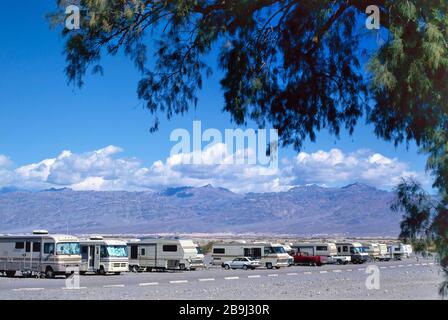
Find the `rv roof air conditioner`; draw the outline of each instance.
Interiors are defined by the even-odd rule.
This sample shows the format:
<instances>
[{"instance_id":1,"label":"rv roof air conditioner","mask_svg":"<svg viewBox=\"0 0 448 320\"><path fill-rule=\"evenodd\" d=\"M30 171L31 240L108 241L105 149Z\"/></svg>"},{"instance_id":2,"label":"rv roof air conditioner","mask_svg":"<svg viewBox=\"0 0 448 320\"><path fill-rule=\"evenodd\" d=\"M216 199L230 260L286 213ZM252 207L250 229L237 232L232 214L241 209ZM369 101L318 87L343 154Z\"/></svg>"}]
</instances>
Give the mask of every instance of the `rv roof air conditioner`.
<instances>
[{"instance_id":1,"label":"rv roof air conditioner","mask_svg":"<svg viewBox=\"0 0 448 320\"><path fill-rule=\"evenodd\" d=\"M90 240L103 240L104 239L103 236L96 235L94 236L90 236Z\"/></svg>"},{"instance_id":2,"label":"rv roof air conditioner","mask_svg":"<svg viewBox=\"0 0 448 320\"><path fill-rule=\"evenodd\" d=\"M42 234L46 234L50 233L46 230L33 230L32 233L36 235Z\"/></svg>"}]
</instances>

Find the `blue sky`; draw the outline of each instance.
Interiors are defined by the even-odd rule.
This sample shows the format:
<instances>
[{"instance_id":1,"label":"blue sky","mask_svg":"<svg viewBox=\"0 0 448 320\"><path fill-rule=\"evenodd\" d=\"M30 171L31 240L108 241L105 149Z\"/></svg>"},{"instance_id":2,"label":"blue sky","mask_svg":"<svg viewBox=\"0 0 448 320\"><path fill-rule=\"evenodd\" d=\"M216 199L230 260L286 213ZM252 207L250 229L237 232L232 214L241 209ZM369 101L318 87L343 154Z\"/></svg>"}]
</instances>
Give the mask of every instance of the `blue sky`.
<instances>
[{"instance_id":1,"label":"blue sky","mask_svg":"<svg viewBox=\"0 0 448 320\"><path fill-rule=\"evenodd\" d=\"M3 1L4 9L0 13L0 154L9 169L2 169L0 160L0 188L16 184L20 187L26 178L11 178L19 168L57 157L64 150L70 150L72 154L84 159L96 151L112 145L121 148L107 154L111 161L122 159L138 159L139 168L150 168L157 160L166 161L173 143L169 141L170 132L177 127L191 130L193 120L201 120L203 128L215 128L222 130L236 127L230 121L230 116L222 111L223 99L219 84L219 71L215 71L214 76L205 82L197 109L192 109L186 116L177 116L168 121L162 117L159 131L153 134L149 133L152 120L150 113L144 109L136 94L136 88L140 75L128 59L120 55L103 59L104 75L87 76L83 89L79 89L67 84L64 72L63 40L57 31L50 30L44 14L54 10L55 0L28 1ZM403 171L420 174L424 171L425 157L417 154L416 147L412 145L408 151L405 146L395 147L391 144L377 139L373 133L372 127L360 124L351 138L344 132L339 140L323 132L318 135L317 143L305 142L303 150L312 159L320 159L317 152L322 151L329 155L332 148L338 150L346 157L358 157L360 149L370 149L369 155L380 154L385 158L406 167ZM311 178L299 179L303 171L310 172L310 168L319 169L315 162L305 169L305 162L301 162L299 169L293 165L296 174L295 179L290 176L287 185L313 182ZM292 148L280 149L280 158L285 158L284 166L290 165L298 155ZM209 178L197 181L187 179L180 182L199 184L212 181L232 189L232 185L212 178L214 172L209 171ZM314 182L322 184L337 185L337 178L326 183L323 178ZM355 174L346 179L340 179L340 185L351 179L359 180ZM73 184L59 180L61 186ZM177 184L171 180L164 185ZM379 188L389 185L378 183ZM206 170L202 168L201 173L206 176ZM272 188L267 183L266 191ZM395 167L394 175L400 170ZM93 176L97 177L101 174L96 172ZM128 188L129 184L119 185ZM242 191L252 191L248 188Z\"/></svg>"}]
</instances>

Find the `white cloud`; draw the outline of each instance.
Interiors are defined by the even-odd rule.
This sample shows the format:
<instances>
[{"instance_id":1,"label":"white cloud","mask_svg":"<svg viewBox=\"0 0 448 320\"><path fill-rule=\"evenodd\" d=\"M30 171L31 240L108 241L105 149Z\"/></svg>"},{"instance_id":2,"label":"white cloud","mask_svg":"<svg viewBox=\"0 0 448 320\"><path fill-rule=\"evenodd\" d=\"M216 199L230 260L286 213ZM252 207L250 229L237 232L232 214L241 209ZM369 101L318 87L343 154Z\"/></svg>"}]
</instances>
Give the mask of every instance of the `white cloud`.
<instances>
[{"instance_id":1,"label":"white cloud","mask_svg":"<svg viewBox=\"0 0 448 320\"><path fill-rule=\"evenodd\" d=\"M364 183L381 188L392 188L400 181L401 177L411 177L426 181L425 174L411 171L408 164L400 161L396 158L389 158L366 149L361 149L355 152L346 154L339 149L332 149L329 151L318 151L310 154L303 152L299 153L295 159L287 162L285 169L289 175L294 176L294 184L307 184L311 183L324 184L330 186L336 186L351 183L355 181Z\"/></svg>"},{"instance_id":2,"label":"white cloud","mask_svg":"<svg viewBox=\"0 0 448 320\"><path fill-rule=\"evenodd\" d=\"M1 154L0 155L0 169L5 168L6 168L12 165L12 161L7 157Z\"/></svg>"},{"instance_id":3,"label":"white cloud","mask_svg":"<svg viewBox=\"0 0 448 320\"><path fill-rule=\"evenodd\" d=\"M256 165L232 165L233 154L229 153L223 144L215 144L203 152L202 157L203 163L213 163L220 159L222 164L208 164L196 165L184 164L183 159L191 159L192 154L173 155L164 160L155 161L151 166L145 166L139 159L118 157L122 148L110 146L95 151L77 154L70 151L64 151L56 157L43 160L37 163L28 164L14 169L11 161L5 156L0 155L0 188L5 186L36 190L54 187L69 187L75 190L158 190L171 186L202 186L207 184L227 188L236 192L271 192L284 191L295 185L318 184L328 186L340 186L357 181L378 187L388 189L396 185L401 177L406 176L416 177L421 181L425 179L424 173L411 171L407 164L395 158L390 158L366 149L361 149L352 153L345 153L338 149L308 153L302 152L292 159L282 159L280 168L272 168ZM235 157L241 157L245 152L238 152ZM254 150L246 150L248 154Z\"/></svg>"}]
</instances>

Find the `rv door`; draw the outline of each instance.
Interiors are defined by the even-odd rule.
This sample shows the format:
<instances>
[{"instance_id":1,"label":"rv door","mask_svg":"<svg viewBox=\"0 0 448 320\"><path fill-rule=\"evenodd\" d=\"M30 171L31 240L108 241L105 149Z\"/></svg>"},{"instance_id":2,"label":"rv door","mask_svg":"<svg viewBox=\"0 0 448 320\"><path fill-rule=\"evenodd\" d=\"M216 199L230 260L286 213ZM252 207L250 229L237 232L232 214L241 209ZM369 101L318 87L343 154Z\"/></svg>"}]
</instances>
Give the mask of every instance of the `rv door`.
<instances>
[{"instance_id":1,"label":"rv door","mask_svg":"<svg viewBox=\"0 0 448 320\"><path fill-rule=\"evenodd\" d=\"M101 246L97 245L92 247L94 247L94 261L93 266L94 264L94 270L99 270L100 268L100 247Z\"/></svg>"},{"instance_id":2,"label":"rv door","mask_svg":"<svg viewBox=\"0 0 448 320\"><path fill-rule=\"evenodd\" d=\"M25 241L25 252L23 255L23 265L22 269L25 270L32 270L32 260L33 256L32 247L32 242L30 241Z\"/></svg>"}]
</instances>

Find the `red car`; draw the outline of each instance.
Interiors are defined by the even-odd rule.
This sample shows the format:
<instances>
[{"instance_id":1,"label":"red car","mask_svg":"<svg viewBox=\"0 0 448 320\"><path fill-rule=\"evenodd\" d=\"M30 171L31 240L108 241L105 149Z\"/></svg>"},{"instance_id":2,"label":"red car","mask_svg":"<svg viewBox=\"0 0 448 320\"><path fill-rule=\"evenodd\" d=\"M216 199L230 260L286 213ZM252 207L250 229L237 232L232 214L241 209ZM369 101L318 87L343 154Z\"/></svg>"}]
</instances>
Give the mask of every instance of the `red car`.
<instances>
[{"instance_id":1,"label":"red car","mask_svg":"<svg viewBox=\"0 0 448 320\"><path fill-rule=\"evenodd\" d=\"M320 256L310 256L306 253L301 252L297 252L294 256L294 264L299 265L319 266L320 266L323 264Z\"/></svg>"}]
</instances>

